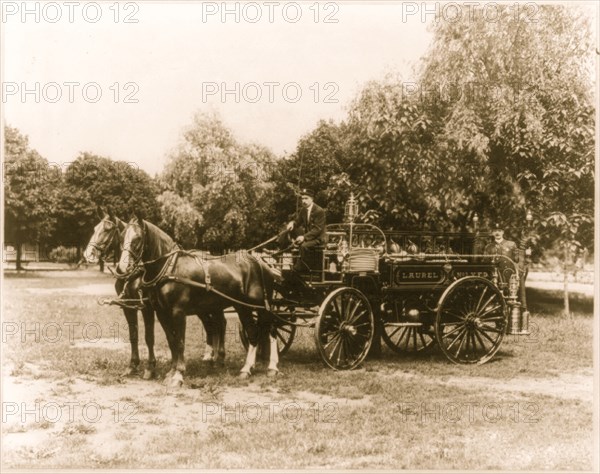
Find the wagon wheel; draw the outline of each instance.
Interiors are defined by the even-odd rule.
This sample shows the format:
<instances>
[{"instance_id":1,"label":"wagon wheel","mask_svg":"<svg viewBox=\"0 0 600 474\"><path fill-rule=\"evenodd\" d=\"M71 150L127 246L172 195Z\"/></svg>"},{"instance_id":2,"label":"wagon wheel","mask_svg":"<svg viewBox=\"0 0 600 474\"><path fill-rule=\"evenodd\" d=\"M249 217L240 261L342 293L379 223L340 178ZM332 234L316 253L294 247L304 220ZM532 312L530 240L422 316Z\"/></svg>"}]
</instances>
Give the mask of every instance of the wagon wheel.
<instances>
[{"instance_id":1,"label":"wagon wheel","mask_svg":"<svg viewBox=\"0 0 600 474\"><path fill-rule=\"evenodd\" d=\"M323 361L331 368L339 370L353 369L363 361L368 352L374 337L374 317L369 301L361 292L353 288L343 287L335 290L327 296L320 306L315 328L315 342Z\"/></svg>"},{"instance_id":2,"label":"wagon wheel","mask_svg":"<svg viewBox=\"0 0 600 474\"><path fill-rule=\"evenodd\" d=\"M501 292L493 283L486 279L479 277L466 277L452 283L444 292L438 304L435 326L435 336L442 350L449 360L456 363L473 364L481 364L492 358L499 348L504 335L507 323L506 305Z\"/></svg>"},{"instance_id":3,"label":"wagon wheel","mask_svg":"<svg viewBox=\"0 0 600 474\"><path fill-rule=\"evenodd\" d=\"M403 321L395 311L392 316L383 321L383 328L382 337L388 347L397 353L404 355L422 353L434 345L435 341L431 326L416 322Z\"/></svg>"},{"instance_id":4,"label":"wagon wheel","mask_svg":"<svg viewBox=\"0 0 600 474\"><path fill-rule=\"evenodd\" d=\"M289 323L285 323L278 318L274 318L274 322L279 355L282 356L288 351L292 344L296 333L296 325ZM289 306L285 304L285 300L277 290L275 290L273 296L271 307L271 311L280 315L284 314L289 311ZM246 332L240 323L239 328L240 339L245 349L248 350L248 338Z\"/></svg>"}]
</instances>

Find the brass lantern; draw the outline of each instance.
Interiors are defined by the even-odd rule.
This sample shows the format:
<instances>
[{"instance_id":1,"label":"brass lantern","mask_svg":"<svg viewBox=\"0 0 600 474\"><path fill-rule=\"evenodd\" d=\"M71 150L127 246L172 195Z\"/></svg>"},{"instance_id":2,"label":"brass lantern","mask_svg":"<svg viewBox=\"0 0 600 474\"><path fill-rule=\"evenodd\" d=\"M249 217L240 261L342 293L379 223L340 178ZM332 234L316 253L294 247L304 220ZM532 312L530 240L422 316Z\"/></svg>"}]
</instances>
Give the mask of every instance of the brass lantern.
<instances>
[{"instance_id":1,"label":"brass lantern","mask_svg":"<svg viewBox=\"0 0 600 474\"><path fill-rule=\"evenodd\" d=\"M355 198L353 193L351 193L350 197L346 203L345 208L344 214L344 218L346 222L354 222L358 214L358 204Z\"/></svg>"}]
</instances>

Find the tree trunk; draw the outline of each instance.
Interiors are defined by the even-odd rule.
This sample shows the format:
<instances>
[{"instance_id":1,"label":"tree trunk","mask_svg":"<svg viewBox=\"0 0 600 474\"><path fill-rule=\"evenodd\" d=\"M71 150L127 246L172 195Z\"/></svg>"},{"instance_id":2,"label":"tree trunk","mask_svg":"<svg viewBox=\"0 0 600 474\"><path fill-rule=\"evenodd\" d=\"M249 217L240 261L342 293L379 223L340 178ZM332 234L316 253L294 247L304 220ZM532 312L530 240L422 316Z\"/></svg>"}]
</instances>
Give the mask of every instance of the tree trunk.
<instances>
[{"instance_id":1,"label":"tree trunk","mask_svg":"<svg viewBox=\"0 0 600 474\"><path fill-rule=\"evenodd\" d=\"M563 277L564 291L564 308L565 316L569 317L571 316L570 312L569 301L568 279L568 275L569 261L570 255L568 245L565 251L565 260L563 270L564 279Z\"/></svg>"},{"instance_id":2,"label":"tree trunk","mask_svg":"<svg viewBox=\"0 0 600 474\"><path fill-rule=\"evenodd\" d=\"M20 241L20 237L17 237L16 248L16 270L19 271L23 270L22 263L22 244Z\"/></svg>"}]
</instances>

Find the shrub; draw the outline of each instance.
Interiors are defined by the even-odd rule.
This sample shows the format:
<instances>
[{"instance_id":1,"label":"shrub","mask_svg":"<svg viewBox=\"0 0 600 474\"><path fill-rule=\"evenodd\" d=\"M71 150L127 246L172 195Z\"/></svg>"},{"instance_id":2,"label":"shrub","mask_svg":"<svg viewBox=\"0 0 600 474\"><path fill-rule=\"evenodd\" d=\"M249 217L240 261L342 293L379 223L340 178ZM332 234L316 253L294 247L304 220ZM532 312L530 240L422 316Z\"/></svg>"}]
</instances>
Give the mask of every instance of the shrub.
<instances>
[{"instance_id":1,"label":"shrub","mask_svg":"<svg viewBox=\"0 0 600 474\"><path fill-rule=\"evenodd\" d=\"M50 251L49 258L51 261L61 263L77 263L78 259L76 247L68 247L60 246L55 248Z\"/></svg>"}]
</instances>

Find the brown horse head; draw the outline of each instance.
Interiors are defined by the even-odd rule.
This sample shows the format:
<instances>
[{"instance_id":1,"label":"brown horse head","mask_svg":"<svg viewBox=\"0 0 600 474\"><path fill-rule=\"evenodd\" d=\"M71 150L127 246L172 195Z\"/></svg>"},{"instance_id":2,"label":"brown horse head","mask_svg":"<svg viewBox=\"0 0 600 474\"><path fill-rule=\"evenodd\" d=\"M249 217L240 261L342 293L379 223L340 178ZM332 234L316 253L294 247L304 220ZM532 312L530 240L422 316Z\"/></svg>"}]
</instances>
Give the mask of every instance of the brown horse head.
<instances>
[{"instance_id":1,"label":"brown horse head","mask_svg":"<svg viewBox=\"0 0 600 474\"><path fill-rule=\"evenodd\" d=\"M155 225L147 221L142 219L140 215L135 214L134 216L125 227L123 242L123 251L118 266L118 271L122 273L129 273L137 266L146 262L155 260L167 254L176 248L177 244L168 235Z\"/></svg>"},{"instance_id":2,"label":"brown horse head","mask_svg":"<svg viewBox=\"0 0 600 474\"><path fill-rule=\"evenodd\" d=\"M96 209L101 220L94 228L94 232L87 245L83 255L87 262L92 264L97 263L100 259L112 245L116 245L120 243L121 233L125 227L125 223L116 217L110 208L105 209L100 206Z\"/></svg>"}]
</instances>

